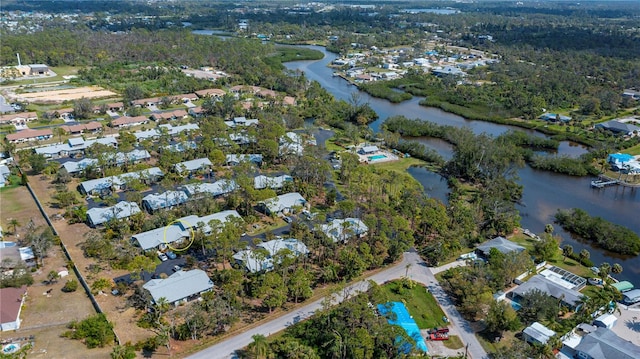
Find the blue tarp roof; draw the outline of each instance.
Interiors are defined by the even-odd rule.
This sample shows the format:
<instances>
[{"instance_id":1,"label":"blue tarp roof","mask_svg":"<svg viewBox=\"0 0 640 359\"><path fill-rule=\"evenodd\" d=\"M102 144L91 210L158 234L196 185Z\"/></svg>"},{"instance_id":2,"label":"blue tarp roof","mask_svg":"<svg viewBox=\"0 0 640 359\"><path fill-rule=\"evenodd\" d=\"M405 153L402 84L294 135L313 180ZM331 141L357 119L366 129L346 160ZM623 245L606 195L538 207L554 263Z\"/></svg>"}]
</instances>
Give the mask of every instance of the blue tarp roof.
<instances>
[{"instance_id":1,"label":"blue tarp roof","mask_svg":"<svg viewBox=\"0 0 640 359\"><path fill-rule=\"evenodd\" d=\"M420 332L420 330L413 318L410 315L404 304L400 302L388 302L387 304L378 304L378 309L381 314L387 316L388 324L397 325L403 328L410 337L415 340L417 348L425 352L429 352L425 341ZM391 311L395 314L395 320L386 315ZM410 352L410 348L404 348L403 344L400 349L406 353Z\"/></svg>"}]
</instances>

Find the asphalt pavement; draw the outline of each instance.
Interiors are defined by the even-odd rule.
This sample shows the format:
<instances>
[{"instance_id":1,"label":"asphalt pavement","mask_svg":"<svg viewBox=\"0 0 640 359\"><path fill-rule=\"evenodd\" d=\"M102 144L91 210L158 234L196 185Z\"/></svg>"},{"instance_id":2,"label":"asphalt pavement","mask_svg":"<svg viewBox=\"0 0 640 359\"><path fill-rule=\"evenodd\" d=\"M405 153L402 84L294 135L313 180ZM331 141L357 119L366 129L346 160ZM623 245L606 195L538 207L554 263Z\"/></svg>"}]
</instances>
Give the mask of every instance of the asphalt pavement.
<instances>
[{"instance_id":1,"label":"asphalt pavement","mask_svg":"<svg viewBox=\"0 0 640 359\"><path fill-rule=\"evenodd\" d=\"M435 278L430 269L414 250L404 254L403 261L389 268L375 274L362 281L353 284L347 287L340 293L331 298L331 303L335 305L347 298L357 293L368 289L368 280L372 280L379 284L402 277L408 274L410 278L425 285L432 293L453 325L452 332L459 335L465 345L468 345L468 357L474 359L484 359L489 357L478 341L469 323L462 317ZM188 359L237 358L236 351L245 347L253 341L252 336L258 334L268 336L278 332L299 321L307 319L323 307L323 302L329 298L325 297L263 324L234 336L188 357Z\"/></svg>"}]
</instances>

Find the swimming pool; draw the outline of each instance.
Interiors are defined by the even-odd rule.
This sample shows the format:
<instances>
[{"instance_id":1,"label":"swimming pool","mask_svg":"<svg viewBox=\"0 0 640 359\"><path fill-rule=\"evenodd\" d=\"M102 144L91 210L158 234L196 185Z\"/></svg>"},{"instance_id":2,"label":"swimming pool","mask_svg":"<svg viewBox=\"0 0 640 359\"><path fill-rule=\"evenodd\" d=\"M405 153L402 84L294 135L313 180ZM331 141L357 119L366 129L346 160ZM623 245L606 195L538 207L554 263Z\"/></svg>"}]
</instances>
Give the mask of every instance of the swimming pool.
<instances>
[{"instance_id":1,"label":"swimming pool","mask_svg":"<svg viewBox=\"0 0 640 359\"><path fill-rule=\"evenodd\" d=\"M368 156L369 161L376 161L384 159L388 158L387 157L387 156L383 154L378 155Z\"/></svg>"},{"instance_id":2,"label":"swimming pool","mask_svg":"<svg viewBox=\"0 0 640 359\"><path fill-rule=\"evenodd\" d=\"M393 312L395 315L395 319L391 316L387 318L388 324L397 325L403 328L409 337L411 337L416 343L416 347L423 352L427 353L428 349L425 341L421 334L418 326L414 320L410 315L404 303L400 302L391 302L384 304L379 304L378 309L381 314L386 316L388 312ZM399 343L401 351L408 353L411 349L411 345L408 343L402 343L401 337L396 339L398 345Z\"/></svg>"}]
</instances>

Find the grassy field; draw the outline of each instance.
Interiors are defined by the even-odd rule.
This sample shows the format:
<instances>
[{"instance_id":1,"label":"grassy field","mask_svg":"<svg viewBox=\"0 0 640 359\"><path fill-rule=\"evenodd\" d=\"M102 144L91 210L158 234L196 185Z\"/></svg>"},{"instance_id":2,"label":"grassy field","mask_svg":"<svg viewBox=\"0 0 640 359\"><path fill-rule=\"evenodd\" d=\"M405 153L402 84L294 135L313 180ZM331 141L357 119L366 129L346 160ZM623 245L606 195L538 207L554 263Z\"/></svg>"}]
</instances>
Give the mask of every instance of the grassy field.
<instances>
[{"instance_id":1,"label":"grassy field","mask_svg":"<svg viewBox=\"0 0 640 359\"><path fill-rule=\"evenodd\" d=\"M403 174L406 174L407 168L414 166L423 166L427 163L417 158L402 158L396 161L382 162L383 163L373 164L376 168L379 168L396 172Z\"/></svg>"},{"instance_id":2,"label":"grassy field","mask_svg":"<svg viewBox=\"0 0 640 359\"><path fill-rule=\"evenodd\" d=\"M553 258L546 263L559 267L586 278L592 277L593 274L589 268L584 266L578 262L570 258L563 259L562 251L559 248L558 250ZM525 247L530 252L532 251L534 246L535 240L523 234L518 234L510 237L508 239L519 244ZM562 243L559 245L562 246Z\"/></svg>"},{"instance_id":3,"label":"grassy field","mask_svg":"<svg viewBox=\"0 0 640 359\"><path fill-rule=\"evenodd\" d=\"M394 281L381 286L385 294L388 301L395 301L404 302L410 314L416 322L420 329L425 329L446 326L446 323L443 321L444 313L437 303L435 299L423 286L413 282L413 288L402 287L401 281Z\"/></svg>"}]
</instances>

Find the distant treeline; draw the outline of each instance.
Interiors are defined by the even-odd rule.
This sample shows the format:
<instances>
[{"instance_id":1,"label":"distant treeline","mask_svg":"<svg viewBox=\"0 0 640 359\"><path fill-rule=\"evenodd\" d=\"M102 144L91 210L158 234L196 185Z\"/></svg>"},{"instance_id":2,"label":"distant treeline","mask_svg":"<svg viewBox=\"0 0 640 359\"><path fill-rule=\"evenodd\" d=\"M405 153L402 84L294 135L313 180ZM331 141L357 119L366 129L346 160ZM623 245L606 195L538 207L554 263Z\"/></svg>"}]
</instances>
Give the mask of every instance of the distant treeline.
<instances>
[{"instance_id":1,"label":"distant treeline","mask_svg":"<svg viewBox=\"0 0 640 359\"><path fill-rule=\"evenodd\" d=\"M582 209L575 208L571 210L559 210L555 216L556 223L560 224L563 229L576 234L585 239L595 242L601 247L605 249L616 253L628 255L636 255L640 254L640 237L630 229L607 221L599 217L591 217Z\"/></svg>"}]
</instances>

